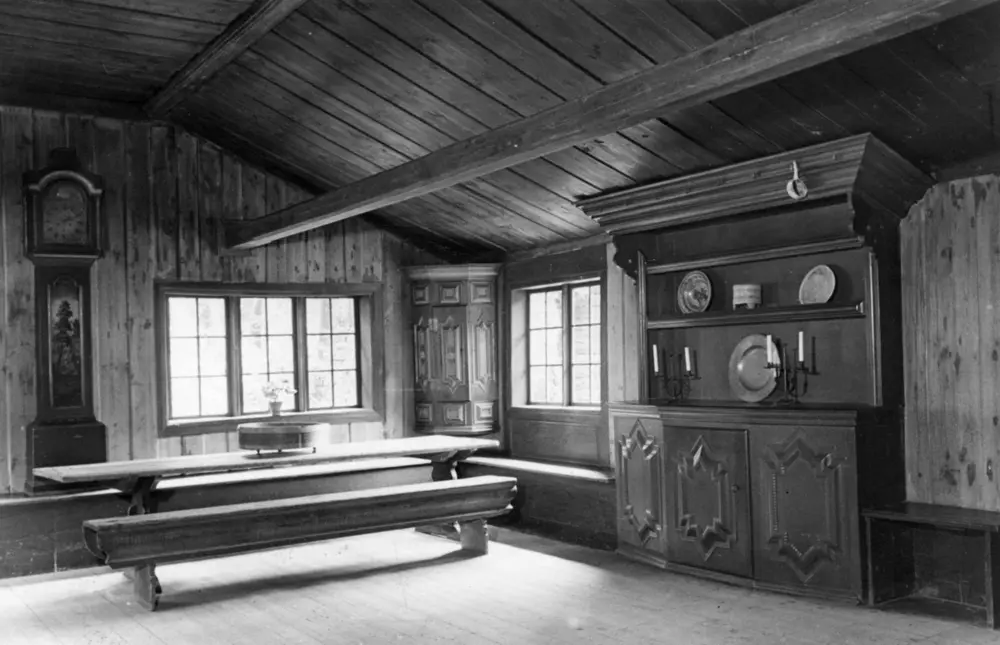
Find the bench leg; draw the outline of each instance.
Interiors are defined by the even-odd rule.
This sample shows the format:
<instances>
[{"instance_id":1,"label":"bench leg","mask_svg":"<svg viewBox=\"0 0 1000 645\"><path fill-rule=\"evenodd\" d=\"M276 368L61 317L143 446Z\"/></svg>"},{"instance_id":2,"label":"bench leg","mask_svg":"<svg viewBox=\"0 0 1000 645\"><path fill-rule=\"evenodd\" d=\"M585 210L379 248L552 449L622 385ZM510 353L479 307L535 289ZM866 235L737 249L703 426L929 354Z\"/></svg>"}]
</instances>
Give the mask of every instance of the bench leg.
<instances>
[{"instance_id":1,"label":"bench leg","mask_svg":"<svg viewBox=\"0 0 1000 645\"><path fill-rule=\"evenodd\" d=\"M985 545L984 563L987 624L988 628L997 629L997 621L1000 617L1000 587L1000 538L1000 534L987 530L984 534Z\"/></svg>"},{"instance_id":2,"label":"bench leg","mask_svg":"<svg viewBox=\"0 0 1000 645\"><path fill-rule=\"evenodd\" d=\"M460 541L462 549L468 551L480 554L487 554L489 539L485 520L480 519L459 523Z\"/></svg>"},{"instance_id":3,"label":"bench leg","mask_svg":"<svg viewBox=\"0 0 1000 645\"><path fill-rule=\"evenodd\" d=\"M133 587L136 599L141 606L150 611L156 611L162 590L155 572L155 564L134 567Z\"/></svg>"}]
</instances>

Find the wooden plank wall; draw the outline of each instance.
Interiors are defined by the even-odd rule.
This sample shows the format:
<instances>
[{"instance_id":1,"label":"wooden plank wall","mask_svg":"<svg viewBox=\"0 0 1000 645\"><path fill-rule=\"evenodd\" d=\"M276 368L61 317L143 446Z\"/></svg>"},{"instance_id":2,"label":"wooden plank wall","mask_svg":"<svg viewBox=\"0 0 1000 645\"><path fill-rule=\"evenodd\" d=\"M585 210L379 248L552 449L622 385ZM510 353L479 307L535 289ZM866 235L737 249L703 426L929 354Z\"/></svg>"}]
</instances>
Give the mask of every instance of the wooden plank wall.
<instances>
[{"instance_id":1,"label":"wooden plank wall","mask_svg":"<svg viewBox=\"0 0 1000 645\"><path fill-rule=\"evenodd\" d=\"M1000 327L1000 176L990 175L939 184L911 209L901 228L901 249L904 320L905 422L907 492L909 500L999 511L1000 507Z\"/></svg>"},{"instance_id":2,"label":"wooden plank wall","mask_svg":"<svg viewBox=\"0 0 1000 645\"><path fill-rule=\"evenodd\" d=\"M249 282L381 282L385 283L387 422L350 424L334 434L348 441L402 435L412 426L410 364L404 330L409 300L400 265L437 261L357 218L256 250L246 257L219 257L218 248L221 231L217 217L250 219L309 197L304 191L172 126L0 107L0 303L3 308L0 332L0 493L20 490L25 480L25 428L35 415L35 370L33 264L24 257L21 176L26 169L45 166L51 147L74 146L85 166L105 179L104 217L110 232L108 253L93 268L92 314L96 323L95 362L97 415L108 427L108 457L112 460L235 450L235 436L216 434L177 438L158 438L154 373L153 284L156 279Z\"/></svg>"}]
</instances>

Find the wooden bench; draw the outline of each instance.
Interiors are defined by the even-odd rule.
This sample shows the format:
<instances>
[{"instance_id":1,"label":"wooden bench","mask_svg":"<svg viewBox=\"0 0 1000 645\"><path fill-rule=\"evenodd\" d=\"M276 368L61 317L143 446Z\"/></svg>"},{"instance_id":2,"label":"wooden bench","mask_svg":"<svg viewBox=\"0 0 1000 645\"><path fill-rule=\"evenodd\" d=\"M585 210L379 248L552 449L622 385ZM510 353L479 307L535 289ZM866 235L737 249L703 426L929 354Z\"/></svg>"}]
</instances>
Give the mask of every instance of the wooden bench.
<instances>
[{"instance_id":1,"label":"wooden bench","mask_svg":"<svg viewBox=\"0 0 1000 645\"><path fill-rule=\"evenodd\" d=\"M440 523L458 523L462 549L486 554L488 543L484 520L508 512L516 491L516 478L483 476L464 479L405 485L358 491L158 513L86 521L83 525L84 540L88 549L113 569L133 567L132 580L137 599L146 609L155 610L162 591L155 573L155 564L192 560L342 537Z\"/></svg>"},{"instance_id":2,"label":"wooden bench","mask_svg":"<svg viewBox=\"0 0 1000 645\"><path fill-rule=\"evenodd\" d=\"M968 534L979 543L981 549L985 596L985 604L978 613L985 612L985 624L991 629L996 629L1000 610L1000 519L1000 513L923 503L907 502L889 508L863 510L868 550L867 568L868 572L867 597L869 606L877 606L904 600L913 600L919 611L931 610L932 598L914 598L915 567L912 535L902 530L908 527L921 527Z\"/></svg>"}]
</instances>

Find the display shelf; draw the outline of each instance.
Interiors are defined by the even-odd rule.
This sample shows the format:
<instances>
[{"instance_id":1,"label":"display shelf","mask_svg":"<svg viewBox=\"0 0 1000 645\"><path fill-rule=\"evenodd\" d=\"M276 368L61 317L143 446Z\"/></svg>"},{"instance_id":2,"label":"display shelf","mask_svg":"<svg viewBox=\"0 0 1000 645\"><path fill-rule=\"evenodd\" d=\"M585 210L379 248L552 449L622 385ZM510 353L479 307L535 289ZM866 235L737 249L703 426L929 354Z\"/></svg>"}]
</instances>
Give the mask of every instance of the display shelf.
<instances>
[{"instance_id":1,"label":"display shelf","mask_svg":"<svg viewBox=\"0 0 1000 645\"><path fill-rule=\"evenodd\" d=\"M743 252L721 255L714 255L696 259L663 263L647 266L646 274L650 276L676 272L696 270L738 264L758 262L801 256L815 255L862 248L865 240L859 236L850 237L776 248L770 246Z\"/></svg>"},{"instance_id":2,"label":"display shelf","mask_svg":"<svg viewBox=\"0 0 1000 645\"><path fill-rule=\"evenodd\" d=\"M848 304L838 304L800 305L792 307L768 307L752 310L718 313L692 314L680 317L651 320L647 321L647 329L656 330L753 324L861 318L866 315L863 300Z\"/></svg>"}]
</instances>

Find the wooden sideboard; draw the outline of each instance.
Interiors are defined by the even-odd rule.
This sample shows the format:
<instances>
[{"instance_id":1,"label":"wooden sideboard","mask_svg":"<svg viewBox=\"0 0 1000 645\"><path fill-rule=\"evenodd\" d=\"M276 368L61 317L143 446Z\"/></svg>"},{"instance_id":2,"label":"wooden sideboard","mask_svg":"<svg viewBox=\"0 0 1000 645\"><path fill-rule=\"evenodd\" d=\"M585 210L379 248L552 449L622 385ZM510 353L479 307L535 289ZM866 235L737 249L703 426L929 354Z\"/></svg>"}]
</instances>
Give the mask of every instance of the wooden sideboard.
<instances>
[{"instance_id":1,"label":"wooden sideboard","mask_svg":"<svg viewBox=\"0 0 1000 645\"><path fill-rule=\"evenodd\" d=\"M479 435L496 432L498 419L497 294L496 280L500 265L495 264L420 266L406 268L411 282L414 347L416 426L417 432L457 435Z\"/></svg>"},{"instance_id":2,"label":"wooden sideboard","mask_svg":"<svg viewBox=\"0 0 1000 645\"><path fill-rule=\"evenodd\" d=\"M929 179L869 134L583 201L579 205L615 238L617 263L639 282L641 402L608 404L617 465L619 551L626 556L669 569L775 590L860 600L864 593L864 544L860 527L860 508L901 501L905 494L901 418L903 401L898 222L931 183ZM799 287L811 268L827 266L837 282L831 296L822 302L800 303ZM703 312L680 306L677 292L688 273L701 271L713 287ZM760 284L761 302L752 310L734 306L734 285ZM806 197L793 199L787 189L793 161L806 185ZM760 359L772 339L774 358Z\"/></svg>"}]
</instances>

